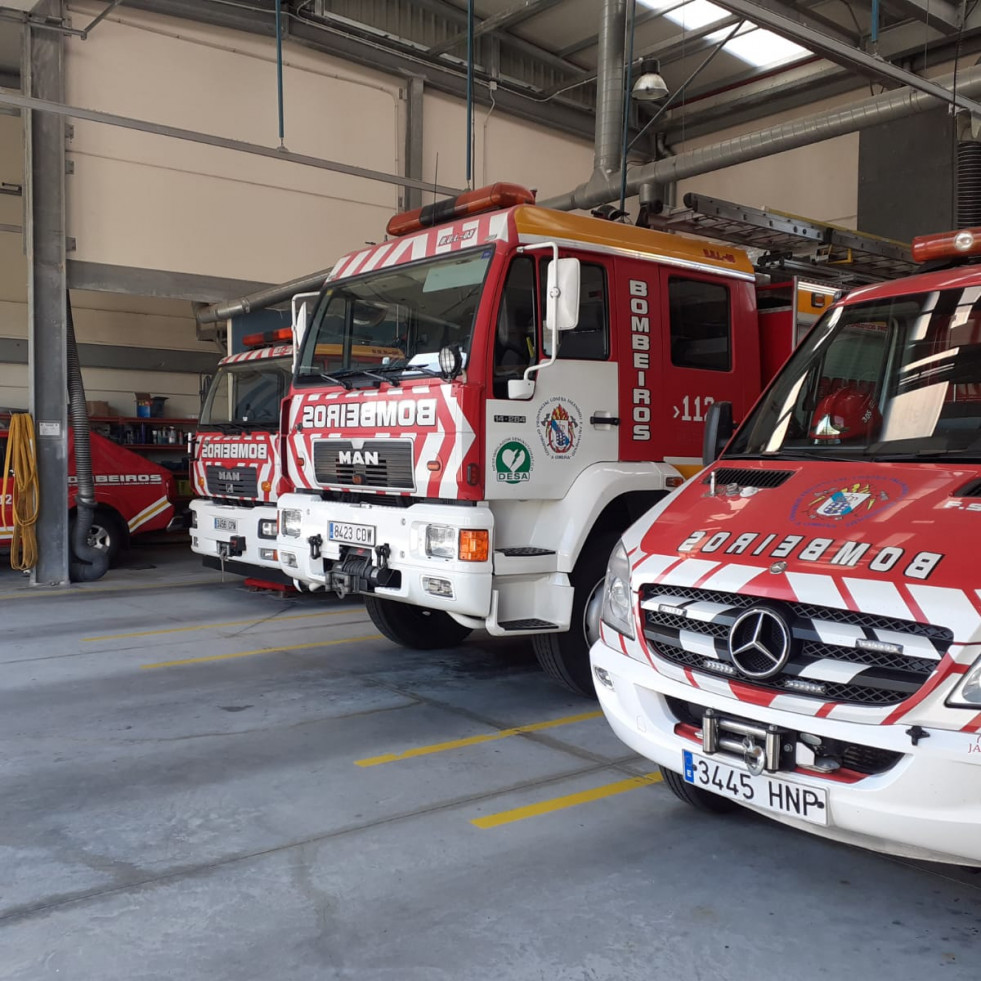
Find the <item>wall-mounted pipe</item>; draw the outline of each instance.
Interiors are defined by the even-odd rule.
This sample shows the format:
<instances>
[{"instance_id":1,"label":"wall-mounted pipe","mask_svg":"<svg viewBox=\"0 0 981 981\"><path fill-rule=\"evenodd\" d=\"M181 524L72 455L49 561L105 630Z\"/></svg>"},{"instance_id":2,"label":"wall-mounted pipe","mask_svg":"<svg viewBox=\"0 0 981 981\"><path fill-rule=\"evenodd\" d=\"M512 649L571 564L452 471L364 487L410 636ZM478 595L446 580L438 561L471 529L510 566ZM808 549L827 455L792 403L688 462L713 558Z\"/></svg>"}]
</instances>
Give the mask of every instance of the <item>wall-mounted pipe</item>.
<instances>
[{"instance_id":1,"label":"wall-mounted pipe","mask_svg":"<svg viewBox=\"0 0 981 981\"><path fill-rule=\"evenodd\" d=\"M678 154L668 159L628 169L627 194L634 195L642 183L669 183L822 141L936 107L940 100L935 96L906 87L890 93L860 101L849 107L816 114L756 132ZM616 177L598 183L594 178L568 193L538 203L559 210L588 209L616 200L620 190ZM957 73L958 94L970 97L981 95L981 66ZM946 75L934 80L942 86L952 86L954 76Z\"/></svg>"},{"instance_id":2,"label":"wall-mounted pipe","mask_svg":"<svg viewBox=\"0 0 981 981\"><path fill-rule=\"evenodd\" d=\"M626 13L626 0L604 0L598 38L598 58L596 124L594 143L594 179L604 181L618 174L620 169L620 139L624 100L624 44Z\"/></svg>"}]
</instances>

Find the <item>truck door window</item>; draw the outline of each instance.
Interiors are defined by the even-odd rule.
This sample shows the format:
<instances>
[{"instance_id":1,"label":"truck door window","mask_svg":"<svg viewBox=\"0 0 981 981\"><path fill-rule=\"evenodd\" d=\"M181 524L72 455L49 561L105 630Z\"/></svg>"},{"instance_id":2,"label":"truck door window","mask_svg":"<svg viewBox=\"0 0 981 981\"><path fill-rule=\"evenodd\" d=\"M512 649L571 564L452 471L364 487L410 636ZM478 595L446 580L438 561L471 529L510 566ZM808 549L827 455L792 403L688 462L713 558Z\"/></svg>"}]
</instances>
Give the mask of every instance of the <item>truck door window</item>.
<instances>
[{"instance_id":1,"label":"truck door window","mask_svg":"<svg viewBox=\"0 0 981 981\"><path fill-rule=\"evenodd\" d=\"M721 284L672 276L668 283L671 359L673 366L706 370L729 371L731 367L731 326L729 290Z\"/></svg>"},{"instance_id":2,"label":"truck door window","mask_svg":"<svg viewBox=\"0 0 981 981\"><path fill-rule=\"evenodd\" d=\"M534 259L523 255L513 261L507 275L502 293L496 326L494 350L493 394L495 398L507 398L507 387L509 379L522 377L525 369L536 360L536 343L535 276Z\"/></svg>"},{"instance_id":3,"label":"truck door window","mask_svg":"<svg viewBox=\"0 0 981 981\"><path fill-rule=\"evenodd\" d=\"M562 332L559 336L558 360L607 360L610 352L609 331L609 307L605 268L599 264L582 262L581 268L579 324L574 329ZM540 289L541 309L545 310L545 291L547 287L547 260L542 264ZM549 354L547 333L545 339L545 353Z\"/></svg>"}]
</instances>

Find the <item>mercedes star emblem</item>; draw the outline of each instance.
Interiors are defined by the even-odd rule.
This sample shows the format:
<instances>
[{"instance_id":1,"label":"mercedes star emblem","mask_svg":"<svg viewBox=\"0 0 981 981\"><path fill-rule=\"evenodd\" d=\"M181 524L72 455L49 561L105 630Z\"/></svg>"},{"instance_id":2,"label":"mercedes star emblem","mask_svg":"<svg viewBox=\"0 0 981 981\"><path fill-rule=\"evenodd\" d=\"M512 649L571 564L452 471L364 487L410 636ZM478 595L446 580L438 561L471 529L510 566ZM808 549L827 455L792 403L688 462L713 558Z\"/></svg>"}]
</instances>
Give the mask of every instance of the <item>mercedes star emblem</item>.
<instances>
[{"instance_id":1,"label":"mercedes star emblem","mask_svg":"<svg viewBox=\"0 0 981 981\"><path fill-rule=\"evenodd\" d=\"M731 662L744 676L754 679L767 679L780 672L788 661L791 651L791 637L788 625L780 615L766 607L758 607L741 614L735 621L729 631L728 642Z\"/></svg>"}]
</instances>

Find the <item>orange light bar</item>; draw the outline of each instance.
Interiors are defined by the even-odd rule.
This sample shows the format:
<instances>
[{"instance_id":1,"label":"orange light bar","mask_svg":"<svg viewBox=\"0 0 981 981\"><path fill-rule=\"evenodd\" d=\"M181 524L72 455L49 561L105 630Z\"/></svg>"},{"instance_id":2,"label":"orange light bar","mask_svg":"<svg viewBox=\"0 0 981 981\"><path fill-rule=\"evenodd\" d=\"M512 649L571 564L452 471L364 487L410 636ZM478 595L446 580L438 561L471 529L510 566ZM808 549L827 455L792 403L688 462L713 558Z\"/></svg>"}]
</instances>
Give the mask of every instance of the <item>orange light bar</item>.
<instances>
[{"instance_id":1,"label":"orange light bar","mask_svg":"<svg viewBox=\"0 0 981 981\"><path fill-rule=\"evenodd\" d=\"M459 543L459 557L460 561L481 562L487 561L489 554L489 532L485 530L465 530L460 530Z\"/></svg>"},{"instance_id":2,"label":"orange light bar","mask_svg":"<svg viewBox=\"0 0 981 981\"><path fill-rule=\"evenodd\" d=\"M242 342L245 347L262 347L274 344L278 342L292 342L292 329L287 327L278 329L255 333L246 335L242 338Z\"/></svg>"},{"instance_id":3,"label":"orange light bar","mask_svg":"<svg viewBox=\"0 0 981 981\"><path fill-rule=\"evenodd\" d=\"M915 237L912 243L912 254L914 261L921 263L936 259L952 257L965 257L981 255L981 226Z\"/></svg>"},{"instance_id":4,"label":"orange light bar","mask_svg":"<svg viewBox=\"0 0 981 981\"><path fill-rule=\"evenodd\" d=\"M517 184L505 182L498 182L489 186L465 192L455 198L445 199L412 211L397 214L390 219L386 229L388 234L397 237L460 218L523 204L534 204L535 198L533 192Z\"/></svg>"}]
</instances>

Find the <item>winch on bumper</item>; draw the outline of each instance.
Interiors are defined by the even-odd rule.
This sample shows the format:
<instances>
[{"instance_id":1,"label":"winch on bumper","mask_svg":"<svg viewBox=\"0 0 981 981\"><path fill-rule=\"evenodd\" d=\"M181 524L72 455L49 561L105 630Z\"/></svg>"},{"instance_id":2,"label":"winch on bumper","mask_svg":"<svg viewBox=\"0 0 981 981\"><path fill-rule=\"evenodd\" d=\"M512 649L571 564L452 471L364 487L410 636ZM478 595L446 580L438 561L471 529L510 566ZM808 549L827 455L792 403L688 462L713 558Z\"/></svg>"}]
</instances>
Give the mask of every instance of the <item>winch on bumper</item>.
<instances>
[{"instance_id":1,"label":"winch on bumper","mask_svg":"<svg viewBox=\"0 0 981 981\"><path fill-rule=\"evenodd\" d=\"M472 618L486 618L491 607L493 516L488 507L423 503L406 506L325 501L304 494L287 494L279 499L279 544L280 568L287 575L310 586L332 589L343 595L350 592L374 593L430 609L437 609Z\"/></svg>"},{"instance_id":2,"label":"winch on bumper","mask_svg":"<svg viewBox=\"0 0 981 981\"><path fill-rule=\"evenodd\" d=\"M978 734L912 725L907 721L890 725L846 723L733 700L668 678L651 667L600 640L590 649L596 687L603 713L619 738L639 754L685 777L686 782L726 797L784 823L846 843L913 858L981 866L981 749Z\"/></svg>"}]
</instances>

